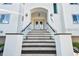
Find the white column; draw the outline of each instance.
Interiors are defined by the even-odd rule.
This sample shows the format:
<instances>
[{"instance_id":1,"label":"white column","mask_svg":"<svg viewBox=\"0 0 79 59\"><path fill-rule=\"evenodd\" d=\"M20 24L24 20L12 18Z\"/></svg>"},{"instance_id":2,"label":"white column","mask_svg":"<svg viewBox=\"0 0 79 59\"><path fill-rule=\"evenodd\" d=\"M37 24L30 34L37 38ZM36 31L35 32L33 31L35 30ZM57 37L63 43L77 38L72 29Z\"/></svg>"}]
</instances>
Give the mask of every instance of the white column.
<instances>
[{"instance_id":1,"label":"white column","mask_svg":"<svg viewBox=\"0 0 79 59\"><path fill-rule=\"evenodd\" d=\"M71 34L69 33L57 33L59 34L55 34L55 38L56 46L57 55L60 56L73 56L74 55L73 52L73 48L72 43Z\"/></svg>"},{"instance_id":2,"label":"white column","mask_svg":"<svg viewBox=\"0 0 79 59\"><path fill-rule=\"evenodd\" d=\"M5 44L4 49L3 55L6 56L20 56L21 54L22 45L23 35L19 33L7 33L6 36Z\"/></svg>"}]
</instances>

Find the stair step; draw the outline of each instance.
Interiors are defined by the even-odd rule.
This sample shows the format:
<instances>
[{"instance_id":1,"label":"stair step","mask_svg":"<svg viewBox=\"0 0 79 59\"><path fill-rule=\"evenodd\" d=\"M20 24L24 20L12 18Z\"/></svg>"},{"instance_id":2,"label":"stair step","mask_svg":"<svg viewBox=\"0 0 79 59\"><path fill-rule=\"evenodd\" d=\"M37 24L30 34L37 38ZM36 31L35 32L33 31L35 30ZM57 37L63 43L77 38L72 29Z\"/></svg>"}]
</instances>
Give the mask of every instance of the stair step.
<instances>
[{"instance_id":1,"label":"stair step","mask_svg":"<svg viewBox=\"0 0 79 59\"><path fill-rule=\"evenodd\" d=\"M46 30L33 30L28 33L50 33Z\"/></svg>"},{"instance_id":2,"label":"stair step","mask_svg":"<svg viewBox=\"0 0 79 59\"><path fill-rule=\"evenodd\" d=\"M27 37L50 37L54 35L43 35L45 34L41 35L42 34L38 35L27 35Z\"/></svg>"},{"instance_id":3,"label":"stair step","mask_svg":"<svg viewBox=\"0 0 79 59\"><path fill-rule=\"evenodd\" d=\"M41 50L39 51L44 50L56 50L56 48L48 47L23 47L22 50Z\"/></svg>"},{"instance_id":4,"label":"stair step","mask_svg":"<svg viewBox=\"0 0 79 59\"><path fill-rule=\"evenodd\" d=\"M26 40L55 40L51 38L25 38L27 39L23 39Z\"/></svg>"},{"instance_id":5,"label":"stair step","mask_svg":"<svg viewBox=\"0 0 79 59\"><path fill-rule=\"evenodd\" d=\"M22 50L22 52L20 53L25 54L56 54L56 50Z\"/></svg>"},{"instance_id":6,"label":"stair step","mask_svg":"<svg viewBox=\"0 0 79 59\"><path fill-rule=\"evenodd\" d=\"M52 35L49 33L29 33L26 35Z\"/></svg>"},{"instance_id":7,"label":"stair step","mask_svg":"<svg viewBox=\"0 0 79 59\"><path fill-rule=\"evenodd\" d=\"M29 39L33 39L31 38L36 39L50 39L50 37L46 37L42 36L44 37L26 37Z\"/></svg>"},{"instance_id":8,"label":"stair step","mask_svg":"<svg viewBox=\"0 0 79 59\"><path fill-rule=\"evenodd\" d=\"M20 54L23 56L56 56L56 54Z\"/></svg>"},{"instance_id":9,"label":"stair step","mask_svg":"<svg viewBox=\"0 0 79 59\"><path fill-rule=\"evenodd\" d=\"M55 41L53 40L24 40L23 43L55 43Z\"/></svg>"},{"instance_id":10,"label":"stair step","mask_svg":"<svg viewBox=\"0 0 79 59\"><path fill-rule=\"evenodd\" d=\"M35 34L41 35L39 34L51 35L49 32L30 32L29 34L28 32L28 36L30 34L37 35Z\"/></svg>"},{"instance_id":11,"label":"stair step","mask_svg":"<svg viewBox=\"0 0 79 59\"><path fill-rule=\"evenodd\" d=\"M31 39L33 40L30 39L30 41L28 38L27 40L23 40L23 42L55 42L55 40L51 39L53 40L47 39L49 40L42 39L44 40L39 40L38 39L36 40Z\"/></svg>"},{"instance_id":12,"label":"stair step","mask_svg":"<svg viewBox=\"0 0 79 59\"><path fill-rule=\"evenodd\" d=\"M55 45L55 43L23 43L23 45L47 45L45 46L50 45Z\"/></svg>"},{"instance_id":13,"label":"stair step","mask_svg":"<svg viewBox=\"0 0 79 59\"><path fill-rule=\"evenodd\" d=\"M25 56L56 56L56 49L55 40L52 38L50 38L54 36L53 35L49 35L51 34L46 30L33 30L31 31L27 34L25 39L23 40L22 49L21 53L23 53L20 55Z\"/></svg>"}]
</instances>

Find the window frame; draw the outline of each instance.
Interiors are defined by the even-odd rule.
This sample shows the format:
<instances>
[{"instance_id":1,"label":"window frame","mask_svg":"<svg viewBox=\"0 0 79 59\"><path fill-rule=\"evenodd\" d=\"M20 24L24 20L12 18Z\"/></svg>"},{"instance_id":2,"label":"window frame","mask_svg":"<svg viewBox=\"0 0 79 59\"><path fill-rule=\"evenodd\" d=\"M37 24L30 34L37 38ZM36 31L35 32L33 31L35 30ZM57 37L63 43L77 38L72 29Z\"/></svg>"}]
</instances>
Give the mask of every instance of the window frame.
<instances>
[{"instance_id":1,"label":"window frame","mask_svg":"<svg viewBox=\"0 0 79 59\"><path fill-rule=\"evenodd\" d=\"M57 14L58 12L57 8L58 9L57 7L57 3L53 3L53 6L54 14Z\"/></svg>"},{"instance_id":2,"label":"window frame","mask_svg":"<svg viewBox=\"0 0 79 59\"><path fill-rule=\"evenodd\" d=\"M74 24L79 24L79 14L74 14L72 15L73 23Z\"/></svg>"},{"instance_id":3,"label":"window frame","mask_svg":"<svg viewBox=\"0 0 79 59\"><path fill-rule=\"evenodd\" d=\"M1 21L0 24L9 24L10 20L10 16L12 15L9 14L0 14L0 17L2 15L8 15L8 19L8 21L7 19L8 23L4 23L2 19L2 23ZM7 17L7 16L4 16L6 17ZM4 19L5 21L5 18Z\"/></svg>"}]
</instances>

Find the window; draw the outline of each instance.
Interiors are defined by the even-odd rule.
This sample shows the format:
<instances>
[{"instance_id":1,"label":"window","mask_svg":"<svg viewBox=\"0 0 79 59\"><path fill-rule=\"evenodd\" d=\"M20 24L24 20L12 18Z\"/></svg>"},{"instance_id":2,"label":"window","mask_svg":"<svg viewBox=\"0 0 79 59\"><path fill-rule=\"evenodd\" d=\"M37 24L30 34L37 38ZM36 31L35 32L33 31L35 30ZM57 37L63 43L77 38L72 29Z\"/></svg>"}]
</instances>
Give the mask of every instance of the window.
<instances>
[{"instance_id":1,"label":"window","mask_svg":"<svg viewBox=\"0 0 79 59\"><path fill-rule=\"evenodd\" d=\"M9 23L10 15L11 14L1 14L0 17L0 24L5 24Z\"/></svg>"},{"instance_id":2,"label":"window","mask_svg":"<svg viewBox=\"0 0 79 59\"><path fill-rule=\"evenodd\" d=\"M36 26L38 24L37 20L36 22Z\"/></svg>"},{"instance_id":3,"label":"window","mask_svg":"<svg viewBox=\"0 0 79 59\"><path fill-rule=\"evenodd\" d=\"M53 3L54 11L55 15L57 12L57 4L55 3Z\"/></svg>"},{"instance_id":4,"label":"window","mask_svg":"<svg viewBox=\"0 0 79 59\"><path fill-rule=\"evenodd\" d=\"M42 25L42 22L39 23Z\"/></svg>"},{"instance_id":5,"label":"window","mask_svg":"<svg viewBox=\"0 0 79 59\"><path fill-rule=\"evenodd\" d=\"M79 15L72 15L73 17L73 23L75 24L79 24Z\"/></svg>"}]
</instances>

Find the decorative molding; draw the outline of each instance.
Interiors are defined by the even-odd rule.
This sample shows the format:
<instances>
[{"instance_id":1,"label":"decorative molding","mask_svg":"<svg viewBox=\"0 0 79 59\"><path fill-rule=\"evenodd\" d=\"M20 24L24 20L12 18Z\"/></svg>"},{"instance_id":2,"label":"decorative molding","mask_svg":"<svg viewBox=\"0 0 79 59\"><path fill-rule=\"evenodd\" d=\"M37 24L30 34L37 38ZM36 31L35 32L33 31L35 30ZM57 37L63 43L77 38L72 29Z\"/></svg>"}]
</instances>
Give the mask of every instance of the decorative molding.
<instances>
[{"instance_id":1,"label":"decorative molding","mask_svg":"<svg viewBox=\"0 0 79 59\"><path fill-rule=\"evenodd\" d=\"M72 33L55 33L57 34L53 34L56 35L72 35Z\"/></svg>"},{"instance_id":2,"label":"decorative molding","mask_svg":"<svg viewBox=\"0 0 79 59\"><path fill-rule=\"evenodd\" d=\"M0 36L0 38L6 38L6 36Z\"/></svg>"},{"instance_id":3,"label":"decorative molding","mask_svg":"<svg viewBox=\"0 0 79 59\"><path fill-rule=\"evenodd\" d=\"M6 35L24 35L21 33L6 33Z\"/></svg>"},{"instance_id":4,"label":"decorative molding","mask_svg":"<svg viewBox=\"0 0 79 59\"><path fill-rule=\"evenodd\" d=\"M69 28L65 30L72 31L79 31L79 29L78 28L72 29L74 28Z\"/></svg>"}]
</instances>

